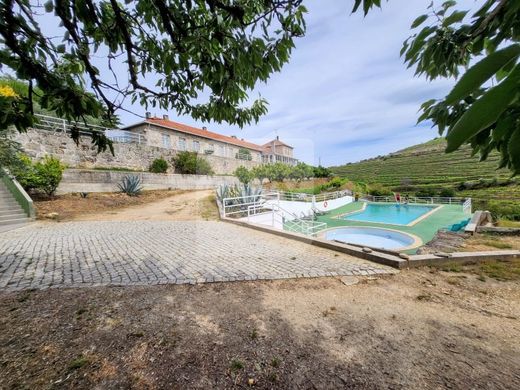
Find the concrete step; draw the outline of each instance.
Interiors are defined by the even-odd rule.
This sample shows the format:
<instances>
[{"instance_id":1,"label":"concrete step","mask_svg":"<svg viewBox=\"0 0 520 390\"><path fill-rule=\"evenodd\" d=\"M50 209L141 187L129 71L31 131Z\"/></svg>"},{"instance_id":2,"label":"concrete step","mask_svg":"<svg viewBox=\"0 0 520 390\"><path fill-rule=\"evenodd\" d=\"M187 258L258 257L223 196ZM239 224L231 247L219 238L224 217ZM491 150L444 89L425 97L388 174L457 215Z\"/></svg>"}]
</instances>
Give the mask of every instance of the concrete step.
<instances>
[{"instance_id":1,"label":"concrete step","mask_svg":"<svg viewBox=\"0 0 520 390\"><path fill-rule=\"evenodd\" d=\"M11 201L0 202L0 209L5 208L19 208L21 207L19 203L14 200L9 200Z\"/></svg>"},{"instance_id":2,"label":"concrete step","mask_svg":"<svg viewBox=\"0 0 520 390\"><path fill-rule=\"evenodd\" d=\"M3 215L17 213L24 213L25 215L25 211L20 207L13 208L15 207L12 208L0 209L0 216Z\"/></svg>"},{"instance_id":3,"label":"concrete step","mask_svg":"<svg viewBox=\"0 0 520 390\"><path fill-rule=\"evenodd\" d=\"M16 218L5 220L0 220L0 226L12 225L24 223L27 223L31 221L31 219L27 217L23 218Z\"/></svg>"},{"instance_id":4,"label":"concrete step","mask_svg":"<svg viewBox=\"0 0 520 390\"><path fill-rule=\"evenodd\" d=\"M22 211L12 211L8 214L0 214L0 221L16 219L21 218L25 218L28 216Z\"/></svg>"}]
</instances>

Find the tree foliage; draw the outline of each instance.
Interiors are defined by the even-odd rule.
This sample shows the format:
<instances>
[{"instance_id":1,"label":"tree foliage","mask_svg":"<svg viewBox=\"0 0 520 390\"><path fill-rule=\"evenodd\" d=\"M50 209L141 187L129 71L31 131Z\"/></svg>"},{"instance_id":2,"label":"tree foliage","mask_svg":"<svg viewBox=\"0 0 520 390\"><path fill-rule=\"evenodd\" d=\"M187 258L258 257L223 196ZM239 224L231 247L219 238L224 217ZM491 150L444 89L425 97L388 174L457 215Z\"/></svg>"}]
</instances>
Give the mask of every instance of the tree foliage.
<instances>
[{"instance_id":1,"label":"tree foliage","mask_svg":"<svg viewBox=\"0 0 520 390\"><path fill-rule=\"evenodd\" d=\"M42 108L70 121L83 120L86 116L101 117L110 123L125 100L138 101L145 107L173 108L180 114L204 121L224 121L241 126L256 121L267 109L267 102L260 97L247 108L248 94L258 81L265 81L288 61L296 37L302 36L305 31L304 14L306 10L298 0L257 1L205 0L170 1L162 0L127 0L123 3L116 0L49 0L43 4L26 0L0 0L0 65L21 80L28 82L28 93L8 102L12 107L12 115L0 122L0 130L14 124L21 132L34 123L32 98L37 97ZM101 150L109 146L108 139L95 140ZM56 26L50 35L42 23ZM152 79L156 81L154 86L144 81Z\"/></svg>"},{"instance_id":2,"label":"tree foliage","mask_svg":"<svg viewBox=\"0 0 520 390\"><path fill-rule=\"evenodd\" d=\"M411 26L416 32L404 42L401 54L409 67L415 67L417 75L424 75L430 79L442 77L460 77L453 89L444 99L427 101L422 106L423 112L418 121L429 120L438 128L441 135L446 135L448 143L447 152L451 152L468 142L483 161L494 148L499 151L502 157L499 168L507 167L515 174L520 173L520 60L520 2L508 0L486 0L479 9L473 12L456 8L457 1L445 1L439 8L430 3L428 12L416 18ZM354 12L362 6L365 14L373 7L382 5L380 0L355 0Z\"/></svg>"}]
</instances>

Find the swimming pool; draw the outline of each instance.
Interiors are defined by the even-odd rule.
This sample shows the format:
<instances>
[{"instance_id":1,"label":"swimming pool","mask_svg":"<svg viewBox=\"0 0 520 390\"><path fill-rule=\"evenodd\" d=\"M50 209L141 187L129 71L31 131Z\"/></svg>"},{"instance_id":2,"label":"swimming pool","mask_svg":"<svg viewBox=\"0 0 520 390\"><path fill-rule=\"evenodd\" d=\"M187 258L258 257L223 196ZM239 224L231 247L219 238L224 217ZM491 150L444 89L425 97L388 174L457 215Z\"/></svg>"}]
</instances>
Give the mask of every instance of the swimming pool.
<instances>
[{"instance_id":1,"label":"swimming pool","mask_svg":"<svg viewBox=\"0 0 520 390\"><path fill-rule=\"evenodd\" d=\"M406 225L410 224L422 216L436 208L438 206L416 205L405 205L370 203L368 203L364 210L344 216L343 219L346 220L366 222L384 223L398 225Z\"/></svg>"},{"instance_id":2,"label":"swimming pool","mask_svg":"<svg viewBox=\"0 0 520 390\"><path fill-rule=\"evenodd\" d=\"M395 250L420 245L421 241L408 234L392 230L379 228L363 227L345 227L332 229L325 232L325 238L328 240L337 240L342 242L355 244L378 248Z\"/></svg>"}]
</instances>

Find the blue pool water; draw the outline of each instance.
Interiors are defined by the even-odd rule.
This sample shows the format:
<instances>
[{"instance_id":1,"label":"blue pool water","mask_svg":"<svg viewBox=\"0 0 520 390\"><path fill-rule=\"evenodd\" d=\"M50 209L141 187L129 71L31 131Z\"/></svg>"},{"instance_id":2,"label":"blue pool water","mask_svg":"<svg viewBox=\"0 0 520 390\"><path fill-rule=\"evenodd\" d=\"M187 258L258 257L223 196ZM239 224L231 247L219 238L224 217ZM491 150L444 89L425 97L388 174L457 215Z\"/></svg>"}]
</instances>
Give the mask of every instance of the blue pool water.
<instances>
[{"instance_id":1,"label":"blue pool water","mask_svg":"<svg viewBox=\"0 0 520 390\"><path fill-rule=\"evenodd\" d=\"M401 249L409 246L414 243L414 238L407 234L400 232L384 229L368 227L344 227L329 230L325 234L325 238L329 240L336 240L347 243L369 246L371 247L395 250Z\"/></svg>"},{"instance_id":2,"label":"blue pool water","mask_svg":"<svg viewBox=\"0 0 520 390\"><path fill-rule=\"evenodd\" d=\"M342 218L346 220L381 223L400 225L406 225L410 223L433 209L437 206L409 205L383 204L369 203L363 211L345 216Z\"/></svg>"}]
</instances>

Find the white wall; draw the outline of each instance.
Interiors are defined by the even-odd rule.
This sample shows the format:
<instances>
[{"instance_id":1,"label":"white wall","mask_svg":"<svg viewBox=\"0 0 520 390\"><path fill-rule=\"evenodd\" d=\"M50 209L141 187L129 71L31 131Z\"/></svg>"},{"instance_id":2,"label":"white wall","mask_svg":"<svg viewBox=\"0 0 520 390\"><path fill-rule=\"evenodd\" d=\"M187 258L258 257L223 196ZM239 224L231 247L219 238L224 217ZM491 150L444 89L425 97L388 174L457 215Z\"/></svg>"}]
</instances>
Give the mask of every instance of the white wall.
<instances>
[{"instance_id":1,"label":"white wall","mask_svg":"<svg viewBox=\"0 0 520 390\"><path fill-rule=\"evenodd\" d=\"M280 213L275 213L274 222L274 227L278 229L283 229L282 214L285 220L291 220L312 214L312 208L313 206L311 202L304 202L277 200L268 200L265 205L277 205L281 208ZM354 200L352 196L347 196L327 201L327 207L325 207L324 202L316 202L315 207L321 211L330 211L350 203ZM273 217L271 212L268 212L260 214L240 219L248 222L252 223L273 226Z\"/></svg>"}]
</instances>

